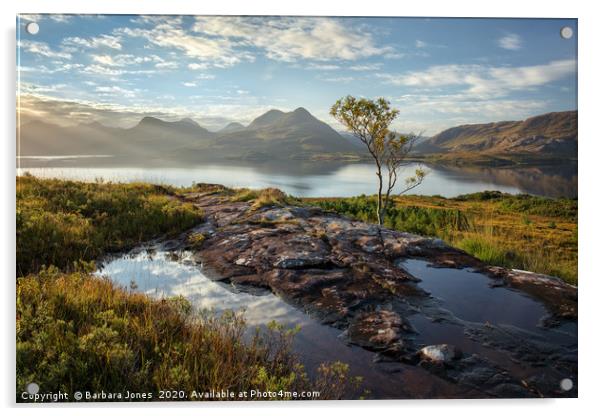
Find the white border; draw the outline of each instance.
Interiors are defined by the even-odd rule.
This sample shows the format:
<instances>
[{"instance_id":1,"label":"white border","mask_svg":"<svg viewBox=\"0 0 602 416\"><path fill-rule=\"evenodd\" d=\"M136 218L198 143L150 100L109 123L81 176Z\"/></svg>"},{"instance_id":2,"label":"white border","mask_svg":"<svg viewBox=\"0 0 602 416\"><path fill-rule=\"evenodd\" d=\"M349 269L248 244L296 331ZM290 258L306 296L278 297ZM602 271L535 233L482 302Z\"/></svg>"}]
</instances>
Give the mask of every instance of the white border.
<instances>
[{"instance_id":1,"label":"white border","mask_svg":"<svg viewBox=\"0 0 602 416\"><path fill-rule=\"evenodd\" d=\"M587 414L601 408L599 396L602 350L599 299L602 294L601 278L597 272L601 237L600 216L601 199L599 160L602 156L600 104L602 97L599 80L601 71L600 46L602 21L593 1L549 1L502 0L497 2L461 0L444 1L423 0L416 2L373 0L368 2L312 0L293 2L274 0L199 2L194 4L189 0L144 0L103 0L95 3L69 0L35 1L31 0L1 1L2 15L2 83L2 155L4 159L1 170L4 195L0 208L2 212L0 229L3 235L0 251L0 263L4 266L2 295L3 331L0 353L3 361L0 367L0 391L3 407L11 407L8 412L32 412L35 408L14 408L15 335L14 326L15 218L14 214L15 194L15 13L91 13L172 14L266 14L373 16L539 17L579 18L579 215L580 222L579 271L580 280L579 355L579 399L553 400L455 400L289 403L169 404L176 413L213 414L306 414L324 410L339 413L364 415L373 408L380 413L397 413L467 415L471 414L504 415L517 412L532 412L559 415ZM144 405L138 404L118 405L110 404L110 408L136 408L149 415L164 414L166 410L161 404ZM46 415L81 414L83 409L72 405L39 407ZM85 412L91 414L105 414L106 403L86 406Z\"/></svg>"}]
</instances>

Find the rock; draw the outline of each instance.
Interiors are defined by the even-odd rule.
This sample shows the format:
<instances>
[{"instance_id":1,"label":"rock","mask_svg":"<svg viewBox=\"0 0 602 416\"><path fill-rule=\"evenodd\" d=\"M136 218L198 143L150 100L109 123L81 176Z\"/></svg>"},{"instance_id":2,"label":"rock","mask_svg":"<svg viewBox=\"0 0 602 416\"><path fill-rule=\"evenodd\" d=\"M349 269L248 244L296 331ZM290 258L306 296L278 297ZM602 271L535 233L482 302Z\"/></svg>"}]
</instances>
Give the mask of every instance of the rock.
<instances>
[{"instance_id":1,"label":"rock","mask_svg":"<svg viewBox=\"0 0 602 416\"><path fill-rule=\"evenodd\" d=\"M313 255L309 253L301 253L293 253L293 255L283 255L274 263L274 267L286 269L295 269L304 268L327 265L330 262L326 259L317 255Z\"/></svg>"},{"instance_id":2,"label":"rock","mask_svg":"<svg viewBox=\"0 0 602 416\"><path fill-rule=\"evenodd\" d=\"M575 287L548 276L489 266L460 250L447 246L443 241L388 229L354 220L315 208L284 206L267 206L255 211L249 202L231 202L226 195L212 189L207 192L187 195L185 200L203 208L207 221L190 233L202 231L206 238L201 247L189 247L196 262L203 265L204 273L212 278L237 285L268 290L308 313L321 322L343 330L349 342L381 354L401 365L419 365L434 375L468 389L479 391L483 397L510 397L529 396L532 392L507 370L508 363L503 361L490 362L482 357L466 356L451 343L459 342L449 338L448 344L430 345L420 349L424 342L404 317L416 314L435 323L434 316L446 319L453 315L430 297L420 286L418 279L399 266L409 258L425 259L434 267L469 268L492 277L492 283L504 285L524 292L544 303L552 314L548 321L561 325L567 322L574 323L577 316L577 292ZM471 341L498 351L522 366L559 372L563 374L576 374L577 354L568 348L550 348L550 343L528 342L534 335L498 327L479 327L464 321L456 320ZM537 388L545 395L559 395L558 388L550 383L538 383Z\"/></svg>"},{"instance_id":3,"label":"rock","mask_svg":"<svg viewBox=\"0 0 602 416\"><path fill-rule=\"evenodd\" d=\"M347 332L350 342L363 347L375 350L380 350L389 348L403 343L402 335L412 332L410 324L393 311L381 310L380 311L366 312L362 313L350 324Z\"/></svg>"},{"instance_id":4,"label":"rock","mask_svg":"<svg viewBox=\"0 0 602 416\"><path fill-rule=\"evenodd\" d=\"M422 348L419 352L421 358L428 361L439 364L444 364L449 363L453 360L461 358L462 354L461 350L452 345L446 344L440 344L438 345L432 345Z\"/></svg>"}]
</instances>

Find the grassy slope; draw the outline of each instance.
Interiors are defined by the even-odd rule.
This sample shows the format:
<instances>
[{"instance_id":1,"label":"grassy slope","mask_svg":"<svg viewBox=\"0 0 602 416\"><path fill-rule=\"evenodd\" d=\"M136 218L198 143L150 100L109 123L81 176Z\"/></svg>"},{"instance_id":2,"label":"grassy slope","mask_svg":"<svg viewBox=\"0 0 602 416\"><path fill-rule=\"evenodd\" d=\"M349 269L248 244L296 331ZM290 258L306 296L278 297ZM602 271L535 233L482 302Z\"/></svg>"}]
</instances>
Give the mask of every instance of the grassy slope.
<instances>
[{"instance_id":1,"label":"grassy slope","mask_svg":"<svg viewBox=\"0 0 602 416\"><path fill-rule=\"evenodd\" d=\"M95 268L91 261L109 250L120 250L162 234L176 234L202 220L202 213L191 205L180 202L175 189L143 184L122 185L35 179L31 177L19 177L17 184L17 400L28 383L36 381L44 392L61 390L73 393L77 390L116 392L150 392L156 400L159 389L177 389L205 391L210 389L251 390L319 390L322 398L339 398L359 381L347 377L348 367L343 363L324 364L317 371L318 377L310 381L290 348L291 332L275 325L266 333L259 334L249 341L243 339L244 319L234 315L221 318L193 313L187 301L181 298L157 300L116 287L111 282L89 274Z\"/></svg>"},{"instance_id":2,"label":"grassy slope","mask_svg":"<svg viewBox=\"0 0 602 416\"><path fill-rule=\"evenodd\" d=\"M403 196L395 199L395 204L385 225L395 229L441 238L454 246L462 249L491 264L523 269L558 276L572 283L577 283L577 200L553 199L523 195L515 196L493 192L483 192L450 199L434 196ZM366 221L375 222L374 209L376 202L374 197L357 197L353 198L330 198L306 199L307 202Z\"/></svg>"}]
</instances>

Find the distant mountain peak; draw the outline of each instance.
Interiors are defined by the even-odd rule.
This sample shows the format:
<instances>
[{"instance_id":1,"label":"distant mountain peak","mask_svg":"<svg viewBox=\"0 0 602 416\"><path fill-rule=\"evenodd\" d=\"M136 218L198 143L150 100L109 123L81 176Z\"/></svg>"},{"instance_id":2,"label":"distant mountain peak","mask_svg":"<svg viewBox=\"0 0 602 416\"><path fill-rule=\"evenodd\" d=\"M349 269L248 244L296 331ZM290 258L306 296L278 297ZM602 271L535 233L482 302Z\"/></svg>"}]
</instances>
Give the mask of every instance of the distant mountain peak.
<instances>
[{"instance_id":1,"label":"distant mountain peak","mask_svg":"<svg viewBox=\"0 0 602 416\"><path fill-rule=\"evenodd\" d=\"M303 107L298 107L292 112L294 113L303 114L307 114L311 115L308 110L307 110Z\"/></svg>"},{"instance_id":2,"label":"distant mountain peak","mask_svg":"<svg viewBox=\"0 0 602 416\"><path fill-rule=\"evenodd\" d=\"M249 128L253 129L263 127L272 123L284 115L286 114L280 110L272 109L253 120L249 126Z\"/></svg>"},{"instance_id":3,"label":"distant mountain peak","mask_svg":"<svg viewBox=\"0 0 602 416\"><path fill-rule=\"evenodd\" d=\"M200 127L200 125L194 120L190 118L186 117L187 118L183 118L179 121L182 123L185 123L190 124L196 127Z\"/></svg>"},{"instance_id":4,"label":"distant mountain peak","mask_svg":"<svg viewBox=\"0 0 602 416\"><path fill-rule=\"evenodd\" d=\"M230 123L218 131L221 133L224 133L240 131L245 129L244 125L238 122L230 122Z\"/></svg>"},{"instance_id":5,"label":"distant mountain peak","mask_svg":"<svg viewBox=\"0 0 602 416\"><path fill-rule=\"evenodd\" d=\"M149 125L154 125L164 123L166 122L155 117L150 116L146 116L142 118L138 124L138 126Z\"/></svg>"}]
</instances>

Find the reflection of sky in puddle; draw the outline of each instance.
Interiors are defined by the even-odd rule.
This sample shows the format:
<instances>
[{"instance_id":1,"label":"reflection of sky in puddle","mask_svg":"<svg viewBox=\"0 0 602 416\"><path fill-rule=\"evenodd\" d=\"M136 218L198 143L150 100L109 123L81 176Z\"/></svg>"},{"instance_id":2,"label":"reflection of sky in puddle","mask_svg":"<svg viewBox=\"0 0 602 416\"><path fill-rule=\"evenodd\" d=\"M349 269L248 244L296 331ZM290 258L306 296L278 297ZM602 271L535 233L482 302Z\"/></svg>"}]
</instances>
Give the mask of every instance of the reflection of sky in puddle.
<instances>
[{"instance_id":1,"label":"reflection of sky in puddle","mask_svg":"<svg viewBox=\"0 0 602 416\"><path fill-rule=\"evenodd\" d=\"M373 353L358 347L349 346L339 338L341 331L313 320L309 316L289 305L273 294L257 295L238 291L223 284L211 280L186 256L178 261L170 259L169 253L159 251L151 254L143 250L141 253L126 255L107 262L98 273L108 277L121 286L128 288L133 280L136 284L135 290L145 293L153 297L184 296L198 309L212 309L217 312L243 309L246 322L252 327L264 325L273 320L288 326L301 325L301 331L294 337L293 348L300 358L309 374L313 376L320 363L340 360L349 364L351 373L362 377L375 398L389 398L412 397L418 394L405 386L408 377L412 378L421 377L421 385L431 384L436 387L445 383L434 379L421 370L397 364L405 372L394 374L381 371L373 361Z\"/></svg>"},{"instance_id":2,"label":"reflection of sky in puddle","mask_svg":"<svg viewBox=\"0 0 602 416\"><path fill-rule=\"evenodd\" d=\"M180 261L172 261L167 252L157 252L150 255L144 251L134 255L127 255L110 261L104 264L99 274L108 276L114 281L123 287L130 288L131 282L136 282L135 290L142 292L154 297L184 296L198 309L207 309L222 312L226 310L245 310L245 318L249 325L257 325L266 324L272 320L291 325L302 324L309 318L272 294L258 296L227 288L224 284L212 281L203 275L198 266L185 257Z\"/></svg>"},{"instance_id":3,"label":"reflection of sky in puddle","mask_svg":"<svg viewBox=\"0 0 602 416\"><path fill-rule=\"evenodd\" d=\"M488 322L495 325L506 324L529 330L535 330L538 326L540 319L546 315L545 307L531 298L516 291L501 287L491 287L491 279L482 274L473 272L468 269L453 269L428 267L428 262L417 260L408 260L403 263L403 267L413 275L421 279L419 286L431 293L432 296L439 299L443 302L443 306L459 318L463 320L475 322Z\"/></svg>"}]
</instances>

